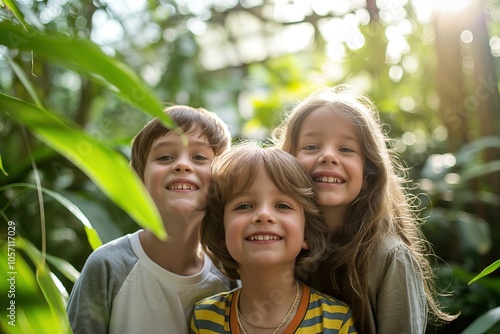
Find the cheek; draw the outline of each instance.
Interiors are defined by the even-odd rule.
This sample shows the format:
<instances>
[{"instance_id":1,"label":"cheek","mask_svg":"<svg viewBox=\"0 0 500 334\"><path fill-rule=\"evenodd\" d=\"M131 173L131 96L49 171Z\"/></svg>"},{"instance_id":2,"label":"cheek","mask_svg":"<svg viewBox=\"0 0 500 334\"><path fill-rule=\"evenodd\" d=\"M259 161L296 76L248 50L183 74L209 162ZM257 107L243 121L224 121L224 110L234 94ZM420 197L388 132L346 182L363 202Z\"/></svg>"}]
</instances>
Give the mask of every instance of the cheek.
<instances>
[{"instance_id":1,"label":"cheek","mask_svg":"<svg viewBox=\"0 0 500 334\"><path fill-rule=\"evenodd\" d=\"M226 214L224 216L224 229L226 232L226 239L228 242L232 238L234 239L242 236L244 232L244 230L246 226L246 219L240 215Z\"/></svg>"},{"instance_id":2,"label":"cheek","mask_svg":"<svg viewBox=\"0 0 500 334\"><path fill-rule=\"evenodd\" d=\"M225 245L229 253L234 257L237 253L239 248L238 245L238 241L241 239L238 237L241 233L236 222L232 221L228 224L226 221L226 216L224 219L225 241ZM231 217L227 217L227 219L231 219Z\"/></svg>"},{"instance_id":3,"label":"cheek","mask_svg":"<svg viewBox=\"0 0 500 334\"><path fill-rule=\"evenodd\" d=\"M310 167L313 162L313 159L310 157L299 154L299 155L296 156L296 158L299 162L306 170Z\"/></svg>"},{"instance_id":4,"label":"cheek","mask_svg":"<svg viewBox=\"0 0 500 334\"><path fill-rule=\"evenodd\" d=\"M151 188L153 185L158 183L158 178L159 178L158 174L160 173L156 172L155 171L155 170L151 168L146 168L144 171L144 185L145 185L147 189L151 189Z\"/></svg>"},{"instance_id":5,"label":"cheek","mask_svg":"<svg viewBox=\"0 0 500 334\"><path fill-rule=\"evenodd\" d=\"M306 241L305 227L303 226L301 231L303 236L302 247L302 249L307 250L311 249L310 248L310 245L308 241L307 239Z\"/></svg>"}]
</instances>

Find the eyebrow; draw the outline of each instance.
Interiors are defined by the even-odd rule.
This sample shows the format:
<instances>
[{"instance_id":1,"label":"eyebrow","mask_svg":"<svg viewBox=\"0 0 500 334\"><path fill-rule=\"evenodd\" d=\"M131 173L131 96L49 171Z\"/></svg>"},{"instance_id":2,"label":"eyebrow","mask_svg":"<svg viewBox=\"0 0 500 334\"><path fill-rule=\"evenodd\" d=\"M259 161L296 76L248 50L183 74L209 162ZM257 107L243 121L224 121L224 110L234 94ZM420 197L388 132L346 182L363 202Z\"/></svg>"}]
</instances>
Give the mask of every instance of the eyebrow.
<instances>
[{"instance_id":1,"label":"eyebrow","mask_svg":"<svg viewBox=\"0 0 500 334\"><path fill-rule=\"evenodd\" d=\"M211 149L212 149L212 147L208 141L200 139L196 139L194 140L190 140L188 144L185 146L192 146L205 147ZM164 141L158 141L152 145L151 150L153 150L164 147L168 147L177 145L177 143L173 143L172 141L166 141L162 140Z\"/></svg>"},{"instance_id":2,"label":"eyebrow","mask_svg":"<svg viewBox=\"0 0 500 334\"><path fill-rule=\"evenodd\" d=\"M340 134L340 137L343 139L357 141L359 142L359 140L357 137L357 136L342 134ZM319 133L318 132L313 130L305 133L301 136L299 137L311 137L319 135ZM300 138L299 139L300 141Z\"/></svg>"}]
</instances>

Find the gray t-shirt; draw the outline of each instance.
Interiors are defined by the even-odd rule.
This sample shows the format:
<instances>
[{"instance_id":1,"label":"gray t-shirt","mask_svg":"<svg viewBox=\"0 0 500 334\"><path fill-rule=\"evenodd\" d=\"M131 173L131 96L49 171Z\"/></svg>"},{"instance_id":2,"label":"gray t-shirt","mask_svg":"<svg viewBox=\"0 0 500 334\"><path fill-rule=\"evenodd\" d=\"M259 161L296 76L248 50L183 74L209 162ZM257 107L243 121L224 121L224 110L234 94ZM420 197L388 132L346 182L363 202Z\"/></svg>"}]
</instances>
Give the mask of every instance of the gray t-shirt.
<instances>
[{"instance_id":1,"label":"gray t-shirt","mask_svg":"<svg viewBox=\"0 0 500 334\"><path fill-rule=\"evenodd\" d=\"M164 269L152 261L145 253L140 242L139 231L110 242L95 250L89 257L71 293L67 307L68 316L74 333L167 333L188 333L190 320L195 302L211 295L229 290L235 286L231 284L230 280L217 270L209 258L205 256L203 269L197 274L190 276L179 276Z\"/></svg>"}]
</instances>

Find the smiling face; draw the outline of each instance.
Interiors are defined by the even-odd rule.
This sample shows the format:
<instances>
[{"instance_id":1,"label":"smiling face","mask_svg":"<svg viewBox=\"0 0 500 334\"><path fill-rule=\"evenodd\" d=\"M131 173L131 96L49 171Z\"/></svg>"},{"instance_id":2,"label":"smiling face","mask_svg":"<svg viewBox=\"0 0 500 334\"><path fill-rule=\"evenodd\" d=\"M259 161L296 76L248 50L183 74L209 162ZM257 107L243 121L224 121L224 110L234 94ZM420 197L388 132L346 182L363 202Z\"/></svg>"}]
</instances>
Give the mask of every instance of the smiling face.
<instances>
[{"instance_id":1,"label":"smiling face","mask_svg":"<svg viewBox=\"0 0 500 334\"><path fill-rule=\"evenodd\" d=\"M198 212L203 212L206 207L209 186L211 181L211 175L210 164L215 154L205 137L198 132L186 132L188 143L184 144L183 140L175 131L171 131L166 134L154 140L148 155L144 171L144 183L164 220L173 215L188 215Z\"/></svg>"},{"instance_id":2,"label":"smiling face","mask_svg":"<svg viewBox=\"0 0 500 334\"><path fill-rule=\"evenodd\" d=\"M225 206L224 211L224 218L225 240L227 249L231 255L240 264L240 270L251 267L288 266L293 266L297 256L302 249L309 249L308 245L304 238L305 220L303 206L290 196L285 194L277 188L264 169L260 167L251 186L233 196Z\"/></svg>"},{"instance_id":3,"label":"smiling face","mask_svg":"<svg viewBox=\"0 0 500 334\"><path fill-rule=\"evenodd\" d=\"M348 205L354 201L363 187L364 169L365 159L355 126L351 120L341 116L328 106L322 106L305 117L301 126L298 136L298 144L295 156L312 177L318 196L319 207L337 210L343 213Z\"/></svg>"}]
</instances>

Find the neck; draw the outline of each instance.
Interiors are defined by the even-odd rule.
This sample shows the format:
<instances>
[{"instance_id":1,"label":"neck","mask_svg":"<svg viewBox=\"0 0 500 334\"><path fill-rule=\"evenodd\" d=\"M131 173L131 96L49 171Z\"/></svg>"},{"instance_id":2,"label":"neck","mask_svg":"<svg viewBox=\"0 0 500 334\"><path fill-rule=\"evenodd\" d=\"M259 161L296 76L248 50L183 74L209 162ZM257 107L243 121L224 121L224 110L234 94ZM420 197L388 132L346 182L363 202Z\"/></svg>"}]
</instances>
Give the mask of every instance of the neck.
<instances>
[{"instance_id":1,"label":"neck","mask_svg":"<svg viewBox=\"0 0 500 334\"><path fill-rule=\"evenodd\" d=\"M327 223L329 230L330 234L335 233L339 228L342 224L344 219L346 209L343 207L337 207L325 206L320 208L326 223Z\"/></svg>"},{"instance_id":2,"label":"neck","mask_svg":"<svg viewBox=\"0 0 500 334\"><path fill-rule=\"evenodd\" d=\"M179 275L188 276L196 274L200 272L203 266L204 260L204 256L199 243L198 235L192 236L187 235L179 236L169 234L165 241L159 239L151 232L147 230L143 230L140 235L140 240L143 248L148 257L154 262L166 270Z\"/></svg>"},{"instance_id":3,"label":"neck","mask_svg":"<svg viewBox=\"0 0 500 334\"><path fill-rule=\"evenodd\" d=\"M241 314L240 320L241 324L245 328L247 333L254 332L261 326L267 326L269 329L258 329L264 332L280 332L293 318L299 303L301 292L300 286L291 273L291 275L274 275L263 280L263 277L257 277L250 275L241 275L242 287L239 297L238 306L238 310Z\"/></svg>"}]
</instances>

